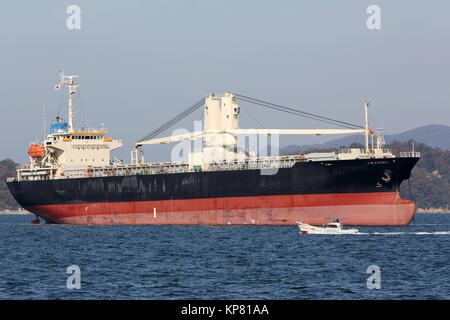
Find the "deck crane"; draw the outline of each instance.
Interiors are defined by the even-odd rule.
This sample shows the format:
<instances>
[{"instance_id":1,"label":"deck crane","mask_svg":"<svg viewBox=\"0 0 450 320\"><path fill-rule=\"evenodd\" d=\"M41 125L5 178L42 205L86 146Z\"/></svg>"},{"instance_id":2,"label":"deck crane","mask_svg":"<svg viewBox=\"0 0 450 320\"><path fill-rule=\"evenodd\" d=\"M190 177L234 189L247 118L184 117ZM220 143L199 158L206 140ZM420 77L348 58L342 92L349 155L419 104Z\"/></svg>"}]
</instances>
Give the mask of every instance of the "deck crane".
<instances>
[{"instance_id":1,"label":"deck crane","mask_svg":"<svg viewBox=\"0 0 450 320\"><path fill-rule=\"evenodd\" d=\"M201 152L196 154L190 154L190 161L207 168L210 161L215 160L238 158L244 156L235 147L237 143L237 135L325 135L338 134L365 133L366 139L365 153L370 153L368 142L368 134L373 135L373 131L369 129L367 112L369 104L365 102L365 127L333 119L253 98L235 93L227 92L221 97L211 93L205 98L201 100L138 141L131 153L132 163L137 163L139 159L139 153L143 154L139 148L143 145L166 144L188 140L204 139L206 145ZM240 107L235 100L241 100L269 108L344 127L344 129L239 129L239 119ZM160 138L155 137L199 108L204 105L204 123L203 130Z\"/></svg>"}]
</instances>

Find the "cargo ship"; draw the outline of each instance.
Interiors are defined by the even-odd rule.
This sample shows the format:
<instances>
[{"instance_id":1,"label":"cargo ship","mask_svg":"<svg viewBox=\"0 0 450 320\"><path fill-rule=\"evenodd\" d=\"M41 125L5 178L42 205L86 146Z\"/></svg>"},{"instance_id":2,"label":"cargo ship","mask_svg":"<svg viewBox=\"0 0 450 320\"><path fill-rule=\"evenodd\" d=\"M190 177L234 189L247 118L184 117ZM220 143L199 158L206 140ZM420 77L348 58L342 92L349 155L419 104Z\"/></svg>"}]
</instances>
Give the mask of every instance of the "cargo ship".
<instances>
[{"instance_id":1,"label":"cargo ship","mask_svg":"<svg viewBox=\"0 0 450 320\"><path fill-rule=\"evenodd\" d=\"M78 76L65 76L62 72L57 88L68 88L68 121L57 117L44 141L30 146L28 151L30 162L17 168L17 176L7 178L8 189L22 207L49 223L92 225L128 224L181 225L295 225L296 220L313 225L327 224L330 216L345 217L345 225L408 225L414 216L415 208L413 201L400 198L399 188L402 181L409 179L412 170L421 155L415 151L396 154L385 148L383 136L368 128L368 103L364 103L365 125L359 126L230 92L220 95L210 94L137 142L132 148L130 164L111 159L111 151L122 146L122 141L107 137L108 133L104 127L93 129L73 127L73 97L79 85ZM337 152L286 155L262 155L260 151L245 146L261 144L254 137L270 137L272 149L280 134L315 135L344 133L363 133L365 137L365 148L342 149ZM338 125L345 129L239 129L240 107L236 100L248 102L296 115ZM163 144L178 143L173 150L187 145L188 159L166 162L145 162L142 149L143 145ZM156 136L200 107L204 107L204 124L199 130L161 138ZM191 142L201 147L192 151Z\"/></svg>"}]
</instances>

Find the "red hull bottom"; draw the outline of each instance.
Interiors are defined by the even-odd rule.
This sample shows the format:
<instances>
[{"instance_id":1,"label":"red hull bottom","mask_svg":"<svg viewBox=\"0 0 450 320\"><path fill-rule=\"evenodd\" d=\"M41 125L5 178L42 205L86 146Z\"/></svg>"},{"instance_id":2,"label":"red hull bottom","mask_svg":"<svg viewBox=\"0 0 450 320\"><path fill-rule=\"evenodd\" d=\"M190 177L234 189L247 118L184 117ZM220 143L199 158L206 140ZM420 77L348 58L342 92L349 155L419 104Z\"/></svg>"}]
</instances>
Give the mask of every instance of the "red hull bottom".
<instances>
[{"instance_id":1,"label":"red hull bottom","mask_svg":"<svg viewBox=\"0 0 450 320\"><path fill-rule=\"evenodd\" d=\"M26 209L52 223L75 224L85 225L89 224L104 225L111 225L115 224L130 225L150 224L159 225L293 225L298 221L314 225L318 225L329 222L329 217L346 217L342 224L351 225L408 225L414 216L415 206L413 202L409 200L401 199L398 192L387 193L298 195L246 197L178 200L131 202L101 203L71 204L34 206Z\"/></svg>"}]
</instances>

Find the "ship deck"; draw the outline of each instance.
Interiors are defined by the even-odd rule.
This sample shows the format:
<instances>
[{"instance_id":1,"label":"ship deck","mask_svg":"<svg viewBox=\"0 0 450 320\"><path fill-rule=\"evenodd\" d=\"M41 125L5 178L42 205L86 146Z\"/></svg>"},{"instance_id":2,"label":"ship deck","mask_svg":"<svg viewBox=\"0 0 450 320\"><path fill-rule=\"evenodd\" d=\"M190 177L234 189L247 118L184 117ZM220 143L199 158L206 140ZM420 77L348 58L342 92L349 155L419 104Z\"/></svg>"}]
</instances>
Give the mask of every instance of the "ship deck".
<instances>
[{"instance_id":1,"label":"ship deck","mask_svg":"<svg viewBox=\"0 0 450 320\"><path fill-rule=\"evenodd\" d=\"M301 155L289 155L262 157L257 157L239 160L225 160L210 163L207 170L203 170L195 167L191 168L187 162L156 162L136 164L126 164L120 163L107 166L92 166L69 168L65 168L59 176L54 176L50 177L51 168L34 168L28 165L21 165L17 168L18 176L6 178L8 182L19 181L42 180L64 179L77 178L102 177L118 176L139 175L165 174L182 173L204 171L254 170L285 168L293 167L298 162L323 161L337 161L350 160L350 158L345 158L341 159L339 155L346 153L317 153ZM386 157L363 154L359 154L359 159L382 159ZM402 152L399 157L420 157L419 152Z\"/></svg>"}]
</instances>

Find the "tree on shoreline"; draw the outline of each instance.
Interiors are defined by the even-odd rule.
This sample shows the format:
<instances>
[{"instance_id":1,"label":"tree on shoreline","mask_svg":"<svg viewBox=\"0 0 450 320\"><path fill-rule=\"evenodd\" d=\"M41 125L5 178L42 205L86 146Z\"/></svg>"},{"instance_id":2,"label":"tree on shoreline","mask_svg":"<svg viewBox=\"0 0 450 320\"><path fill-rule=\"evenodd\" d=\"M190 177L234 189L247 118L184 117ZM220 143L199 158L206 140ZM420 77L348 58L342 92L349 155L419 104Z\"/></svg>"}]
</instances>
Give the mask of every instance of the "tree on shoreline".
<instances>
[{"instance_id":1,"label":"tree on shoreline","mask_svg":"<svg viewBox=\"0 0 450 320\"><path fill-rule=\"evenodd\" d=\"M20 208L18 204L12 196L6 184L6 178L9 177L16 176L16 164L13 160L9 159L5 159L0 162L0 210L14 210Z\"/></svg>"}]
</instances>

